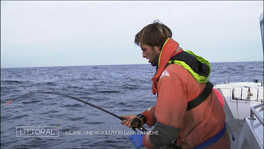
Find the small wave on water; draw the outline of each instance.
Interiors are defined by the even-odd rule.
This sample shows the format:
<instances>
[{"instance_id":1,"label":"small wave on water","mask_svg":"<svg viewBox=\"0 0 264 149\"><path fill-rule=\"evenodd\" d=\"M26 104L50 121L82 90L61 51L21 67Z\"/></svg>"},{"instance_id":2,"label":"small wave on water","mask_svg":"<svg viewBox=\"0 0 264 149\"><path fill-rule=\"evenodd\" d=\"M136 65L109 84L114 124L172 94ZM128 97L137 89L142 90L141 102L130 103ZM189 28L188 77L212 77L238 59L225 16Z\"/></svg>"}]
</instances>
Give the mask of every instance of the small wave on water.
<instances>
[{"instance_id":1,"label":"small wave on water","mask_svg":"<svg viewBox=\"0 0 264 149\"><path fill-rule=\"evenodd\" d=\"M19 115L15 115L10 118L11 119L22 119L29 116L28 114L21 114Z\"/></svg>"},{"instance_id":2,"label":"small wave on water","mask_svg":"<svg viewBox=\"0 0 264 149\"><path fill-rule=\"evenodd\" d=\"M99 90L94 92L100 93L104 93L108 94L115 93L120 93L120 91L114 90Z\"/></svg>"},{"instance_id":3,"label":"small wave on water","mask_svg":"<svg viewBox=\"0 0 264 149\"><path fill-rule=\"evenodd\" d=\"M123 89L132 90L136 90L141 87L139 85L131 84L125 84L123 85L122 86Z\"/></svg>"},{"instance_id":4,"label":"small wave on water","mask_svg":"<svg viewBox=\"0 0 264 149\"><path fill-rule=\"evenodd\" d=\"M22 81L14 80L1 80L1 83L15 83L19 84L20 83L24 83Z\"/></svg>"},{"instance_id":5,"label":"small wave on water","mask_svg":"<svg viewBox=\"0 0 264 149\"><path fill-rule=\"evenodd\" d=\"M85 122L85 124L96 125L104 124L106 122Z\"/></svg>"},{"instance_id":6,"label":"small wave on water","mask_svg":"<svg viewBox=\"0 0 264 149\"><path fill-rule=\"evenodd\" d=\"M71 121L76 121L84 119L84 117L68 117L67 119Z\"/></svg>"},{"instance_id":7,"label":"small wave on water","mask_svg":"<svg viewBox=\"0 0 264 149\"><path fill-rule=\"evenodd\" d=\"M84 106L83 104L79 103L69 103L65 105L62 106L65 107L78 108L80 108Z\"/></svg>"},{"instance_id":8,"label":"small wave on water","mask_svg":"<svg viewBox=\"0 0 264 149\"><path fill-rule=\"evenodd\" d=\"M33 99L35 100L27 101L22 101L22 104L34 104L42 101L38 99Z\"/></svg>"}]
</instances>

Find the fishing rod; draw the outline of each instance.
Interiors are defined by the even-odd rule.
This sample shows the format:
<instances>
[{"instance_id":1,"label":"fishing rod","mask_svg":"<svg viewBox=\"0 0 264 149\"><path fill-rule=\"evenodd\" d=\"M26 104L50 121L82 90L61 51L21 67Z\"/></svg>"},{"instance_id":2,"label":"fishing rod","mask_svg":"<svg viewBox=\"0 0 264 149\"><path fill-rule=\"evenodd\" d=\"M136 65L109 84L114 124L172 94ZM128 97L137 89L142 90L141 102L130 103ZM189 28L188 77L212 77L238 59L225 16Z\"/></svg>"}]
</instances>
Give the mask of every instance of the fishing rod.
<instances>
[{"instance_id":1,"label":"fishing rod","mask_svg":"<svg viewBox=\"0 0 264 149\"><path fill-rule=\"evenodd\" d=\"M88 102L72 96L60 93L54 92L33 92L23 95L22 96L28 95L33 93L37 94L35 93L51 94L53 94L62 96L70 98L86 104L97 109L109 114L117 118L122 121L125 120L126 120L126 119L111 112L100 107L95 105ZM138 127L136 128L143 132L145 132L148 130L142 127ZM15 100L13 98L13 100L10 101L2 107L2 109L9 104ZM16 98L15 99L20 98L18 97ZM136 131L135 129L132 130Z\"/></svg>"},{"instance_id":2,"label":"fishing rod","mask_svg":"<svg viewBox=\"0 0 264 149\"><path fill-rule=\"evenodd\" d=\"M73 99L74 99L81 102L86 104L97 109L109 114L121 120L121 121L126 120L126 119L111 112L95 105L88 102L75 97L70 96L68 95L55 92L40 92L38 93L53 94L60 95L66 97ZM135 127L138 129L143 132L148 132L146 131L148 130L143 127ZM134 127L133 129L135 131L136 131Z\"/></svg>"},{"instance_id":3,"label":"fishing rod","mask_svg":"<svg viewBox=\"0 0 264 149\"><path fill-rule=\"evenodd\" d=\"M38 93L50 94L54 94L59 95L73 99L74 99L81 102L86 104L99 110L104 111L104 112L109 114L121 120L122 121L126 119L113 113L102 108L88 102L75 97L70 96L68 95L55 92L40 92Z\"/></svg>"}]
</instances>

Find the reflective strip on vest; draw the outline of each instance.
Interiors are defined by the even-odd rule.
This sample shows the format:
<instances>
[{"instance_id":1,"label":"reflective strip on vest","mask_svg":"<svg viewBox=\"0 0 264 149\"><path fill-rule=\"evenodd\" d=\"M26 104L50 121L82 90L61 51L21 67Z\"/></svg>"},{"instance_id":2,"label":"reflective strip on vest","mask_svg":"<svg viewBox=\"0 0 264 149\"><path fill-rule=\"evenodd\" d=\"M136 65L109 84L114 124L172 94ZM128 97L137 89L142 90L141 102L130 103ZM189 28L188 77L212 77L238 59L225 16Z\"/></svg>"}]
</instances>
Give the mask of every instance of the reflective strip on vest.
<instances>
[{"instance_id":1,"label":"reflective strip on vest","mask_svg":"<svg viewBox=\"0 0 264 149\"><path fill-rule=\"evenodd\" d=\"M205 64L209 66L210 70L209 75L207 77L201 76L197 73L195 71L194 72L192 68L183 61L175 60L172 61L172 60L169 61L170 65L172 63L177 64L188 70L194 77L197 81L197 82L202 83L207 83L209 81L211 70L211 66L209 62L209 61L206 60L202 57L196 55L191 51L185 51L196 57L199 62L200 60L200 62Z\"/></svg>"},{"instance_id":2,"label":"reflective strip on vest","mask_svg":"<svg viewBox=\"0 0 264 149\"><path fill-rule=\"evenodd\" d=\"M158 66L160 66L160 61L163 50L165 46L169 40L170 39L172 38L168 38L163 45L161 51L158 62Z\"/></svg>"}]
</instances>

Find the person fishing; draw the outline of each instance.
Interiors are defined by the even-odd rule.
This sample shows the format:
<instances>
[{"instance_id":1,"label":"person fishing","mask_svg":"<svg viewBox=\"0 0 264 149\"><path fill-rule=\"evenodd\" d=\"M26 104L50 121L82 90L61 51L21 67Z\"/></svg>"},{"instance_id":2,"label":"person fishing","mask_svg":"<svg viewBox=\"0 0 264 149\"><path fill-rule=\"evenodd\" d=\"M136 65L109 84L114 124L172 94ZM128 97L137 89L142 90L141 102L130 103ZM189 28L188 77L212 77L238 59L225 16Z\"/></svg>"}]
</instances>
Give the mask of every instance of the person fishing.
<instances>
[{"instance_id":1,"label":"person fishing","mask_svg":"<svg viewBox=\"0 0 264 149\"><path fill-rule=\"evenodd\" d=\"M154 125L154 129L144 134L131 135L130 138L137 148L145 147L149 149L164 148L180 148L184 149L188 148L199 149L203 148L210 149L229 149L231 144L229 133L226 129L225 120L225 115L224 110L213 88L213 85L209 82L209 78L211 71L210 63L206 60L190 51L184 51L179 45L179 43L172 39L172 33L170 28L158 21L154 21L153 23L146 26L136 34L134 42L141 47L143 59L145 57L152 66L156 66L157 70L152 80L152 91L154 95L157 94L157 98L156 105L137 115L134 114L122 116L125 120L120 123L133 129L142 127L146 123L150 128Z\"/></svg>"}]
</instances>

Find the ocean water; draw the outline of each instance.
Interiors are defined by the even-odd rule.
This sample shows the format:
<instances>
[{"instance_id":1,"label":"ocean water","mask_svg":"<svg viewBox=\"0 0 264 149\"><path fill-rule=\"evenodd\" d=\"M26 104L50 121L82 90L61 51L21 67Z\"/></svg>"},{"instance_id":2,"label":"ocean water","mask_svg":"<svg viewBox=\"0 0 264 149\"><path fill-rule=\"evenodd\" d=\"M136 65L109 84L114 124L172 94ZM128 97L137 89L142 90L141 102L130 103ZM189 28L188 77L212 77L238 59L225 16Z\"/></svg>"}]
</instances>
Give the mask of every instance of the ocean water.
<instances>
[{"instance_id":1,"label":"ocean water","mask_svg":"<svg viewBox=\"0 0 264 149\"><path fill-rule=\"evenodd\" d=\"M69 95L83 100L105 109L118 115L138 114L154 105L156 101L156 96L152 95L151 86L151 78L155 72L155 68L149 65L111 65L107 66L87 66L65 67L18 68L1 68L1 148L5 149L26 148L54 149L75 148L110 149L131 149L135 148L128 136L134 131L122 125L119 119L99 110L80 102L67 97L54 94L45 94L41 92L54 92ZM211 83L220 84L230 79L230 82L259 80L259 82L263 81L263 62L234 62L230 63L212 63Z\"/></svg>"}]
</instances>

